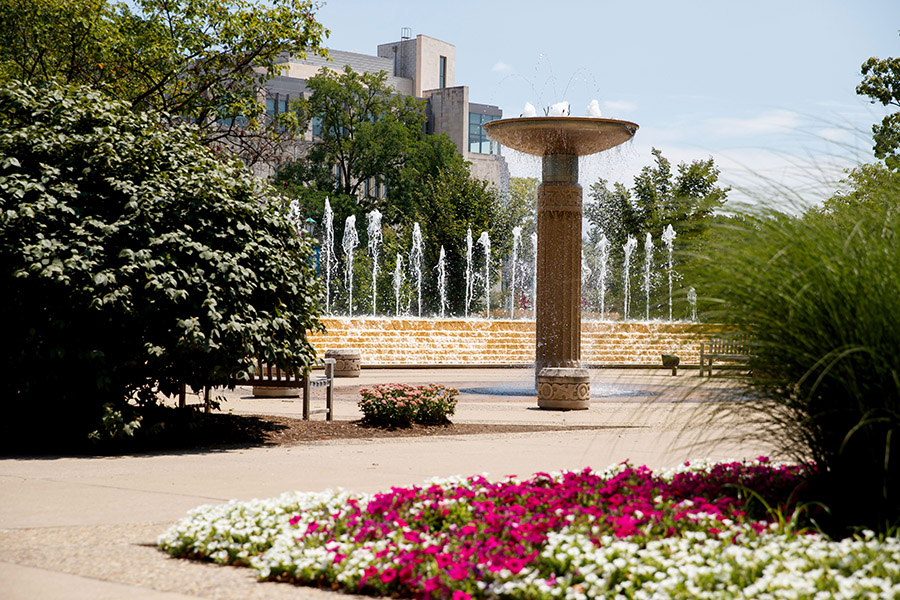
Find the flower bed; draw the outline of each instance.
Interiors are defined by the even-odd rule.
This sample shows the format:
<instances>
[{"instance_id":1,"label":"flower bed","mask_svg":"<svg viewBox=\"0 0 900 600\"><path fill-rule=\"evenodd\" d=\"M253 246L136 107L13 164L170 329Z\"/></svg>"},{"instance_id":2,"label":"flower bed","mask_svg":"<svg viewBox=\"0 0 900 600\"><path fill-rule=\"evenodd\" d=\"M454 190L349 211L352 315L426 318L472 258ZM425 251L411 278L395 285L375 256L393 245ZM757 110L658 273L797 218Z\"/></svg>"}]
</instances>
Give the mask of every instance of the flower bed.
<instances>
[{"instance_id":1,"label":"flower bed","mask_svg":"<svg viewBox=\"0 0 900 600\"><path fill-rule=\"evenodd\" d=\"M620 465L600 473L589 470L493 482L481 477L455 478L373 495L333 492L285 495L277 499L201 507L161 537L158 544L172 555L212 559L221 564L246 564L258 570L260 577L343 589L350 592L409 597L587 598L592 597L657 598L808 597L894 597L900 594L900 541L894 538L878 540L871 535L835 542L816 534L802 532L779 516L796 514L792 494L808 474L805 466L775 466L763 460L757 462L691 466L658 475L645 468Z\"/></svg>"}]
</instances>

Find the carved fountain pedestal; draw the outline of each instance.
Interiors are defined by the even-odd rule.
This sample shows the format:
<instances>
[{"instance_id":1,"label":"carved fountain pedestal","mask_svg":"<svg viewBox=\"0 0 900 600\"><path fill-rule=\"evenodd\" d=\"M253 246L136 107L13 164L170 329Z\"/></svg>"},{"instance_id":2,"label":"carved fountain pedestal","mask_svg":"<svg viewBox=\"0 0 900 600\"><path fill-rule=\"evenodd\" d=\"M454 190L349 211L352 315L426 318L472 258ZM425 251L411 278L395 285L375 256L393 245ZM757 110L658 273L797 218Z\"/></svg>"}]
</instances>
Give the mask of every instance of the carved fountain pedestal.
<instances>
[{"instance_id":1,"label":"carved fountain pedestal","mask_svg":"<svg viewBox=\"0 0 900 600\"><path fill-rule=\"evenodd\" d=\"M582 188L578 182L578 158L611 148L631 139L638 127L635 123L611 119L572 117L532 117L493 121L484 126L488 136L506 146L522 152L542 157L542 181L537 190L537 233L536 358L535 369L538 407L559 410L577 410L590 408L590 379L588 370L580 366L581 322Z\"/></svg>"}]
</instances>

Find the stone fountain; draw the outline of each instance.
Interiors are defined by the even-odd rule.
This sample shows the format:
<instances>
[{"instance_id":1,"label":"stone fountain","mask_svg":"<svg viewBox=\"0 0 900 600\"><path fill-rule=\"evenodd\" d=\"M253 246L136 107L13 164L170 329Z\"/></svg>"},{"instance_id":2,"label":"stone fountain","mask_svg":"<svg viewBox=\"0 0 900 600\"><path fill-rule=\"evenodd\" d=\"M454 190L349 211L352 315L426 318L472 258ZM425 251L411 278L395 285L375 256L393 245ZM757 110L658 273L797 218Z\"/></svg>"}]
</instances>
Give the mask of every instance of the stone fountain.
<instances>
[{"instance_id":1,"label":"stone fountain","mask_svg":"<svg viewBox=\"0 0 900 600\"><path fill-rule=\"evenodd\" d=\"M535 367L538 406L546 409L567 410L588 409L590 404L590 383L588 370L581 368L581 257L582 231L582 188L578 182L578 158L610 149L631 139L639 127L635 123L613 119L565 116L561 117L529 117L497 120L483 125L488 136L501 144L521 152L542 157L542 181L537 192L537 240L536 355Z\"/></svg>"}]
</instances>

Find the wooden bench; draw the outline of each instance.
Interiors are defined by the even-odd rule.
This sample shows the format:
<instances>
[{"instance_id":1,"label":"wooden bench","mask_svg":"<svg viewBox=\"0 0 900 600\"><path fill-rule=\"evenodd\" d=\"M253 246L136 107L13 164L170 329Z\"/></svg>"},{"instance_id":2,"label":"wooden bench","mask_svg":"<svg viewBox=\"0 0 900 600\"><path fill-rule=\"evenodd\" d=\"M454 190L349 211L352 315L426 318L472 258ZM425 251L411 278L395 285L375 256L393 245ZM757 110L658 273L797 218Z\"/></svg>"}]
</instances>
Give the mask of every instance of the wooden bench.
<instances>
[{"instance_id":1,"label":"wooden bench","mask_svg":"<svg viewBox=\"0 0 900 600\"><path fill-rule=\"evenodd\" d=\"M700 365L699 374L702 378L705 370L711 377L713 361L718 360L737 362L748 362L752 357L750 336L746 335L724 338L713 338L708 342L701 343L700 354Z\"/></svg>"},{"instance_id":2,"label":"wooden bench","mask_svg":"<svg viewBox=\"0 0 900 600\"><path fill-rule=\"evenodd\" d=\"M240 381L240 385L251 385L255 387L265 387L298 388L302 390L302 420L309 420L311 414L326 414L326 421L333 421L334 412L333 407L334 375L335 359L325 358L325 375L313 377L306 374L297 374L257 361L257 370L248 381ZM311 410L311 391L312 387L326 387L326 407L322 409Z\"/></svg>"}]
</instances>

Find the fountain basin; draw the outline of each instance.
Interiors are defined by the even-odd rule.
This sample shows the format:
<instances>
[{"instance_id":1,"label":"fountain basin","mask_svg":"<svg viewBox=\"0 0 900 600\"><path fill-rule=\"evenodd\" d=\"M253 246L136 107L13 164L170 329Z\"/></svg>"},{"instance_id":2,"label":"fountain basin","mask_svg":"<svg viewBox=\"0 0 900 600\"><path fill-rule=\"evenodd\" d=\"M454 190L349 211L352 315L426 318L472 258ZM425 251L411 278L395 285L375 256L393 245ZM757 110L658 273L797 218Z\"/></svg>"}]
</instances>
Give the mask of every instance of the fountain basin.
<instances>
[{"instance_id":1,"label":"fountain basin","mask_svg":"<svg viewBox=\"0 0 900 600\"><path fill-rule=\"evenodd\" d=\"M527 117L497 120L484 125L485 130L490 137L503 145L524 153L538 156L559 155L581 156L593 154L612 148L630 140L636 132L639 126L632 122L614 119L583 117Z\"/></svg>"}]
</instances>

